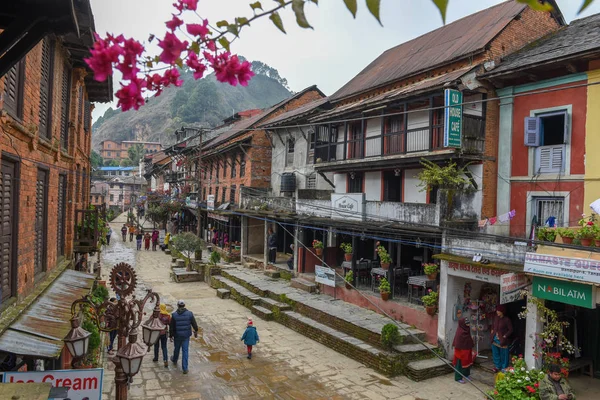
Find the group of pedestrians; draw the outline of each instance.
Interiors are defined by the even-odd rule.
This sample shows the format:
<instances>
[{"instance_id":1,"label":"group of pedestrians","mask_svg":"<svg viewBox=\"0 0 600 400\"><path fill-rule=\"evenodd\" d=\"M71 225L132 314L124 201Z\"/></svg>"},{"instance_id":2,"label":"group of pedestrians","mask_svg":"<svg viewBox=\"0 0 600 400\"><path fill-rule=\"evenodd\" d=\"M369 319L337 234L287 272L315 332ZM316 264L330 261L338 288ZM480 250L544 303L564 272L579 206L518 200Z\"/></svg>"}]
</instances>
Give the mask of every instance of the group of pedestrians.
<instances>
[{"instance_id":1,"label":"group of pedestrians","mask_svg":"<svg viewBox=\"0 0 600 400\"><path fill-rule=\"evenodd\" d=\"M143 229L139 228L136 229L133 224L128 226L124 223L121 229L123 242L125 242L129 232L129 241L132 242L135 235L136 242L136 246L137 250L141 250L143 245L145 250L150 250L150 246L152 243L152 250L156 251L159 244L159 231L156 229L154 229L151 234L148 230L146 233Z\"/></svg>"}]
</instances>

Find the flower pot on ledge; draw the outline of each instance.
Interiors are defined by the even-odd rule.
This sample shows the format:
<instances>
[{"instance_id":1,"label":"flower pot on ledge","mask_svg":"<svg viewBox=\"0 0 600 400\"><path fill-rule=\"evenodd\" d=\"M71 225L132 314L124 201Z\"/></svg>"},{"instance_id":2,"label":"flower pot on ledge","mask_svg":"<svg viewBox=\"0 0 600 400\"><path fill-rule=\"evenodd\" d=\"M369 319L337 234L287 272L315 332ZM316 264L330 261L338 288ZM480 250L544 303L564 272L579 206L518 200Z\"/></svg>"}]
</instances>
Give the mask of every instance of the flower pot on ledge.
<instances>
[{"instance_id":1,"label":"flower pot on ledge","mask_svg":"<svg viewBox=\"0 0 600 400\"><path fill-rule=\"evenodd\" d=\"M321 256L323 253L323 249L321 248L315 248L314 251L315 249L315 253L317 256Z\"/></svg>"},{"instance_id":2,"label":"flower pot on ledge","mask_svg":"<svg viewBox=\"0 0 600 400\"><path fill-rule=\"evenodd\" d=\"M581 246L591 246L592 240L594 239L590 238L581 238L580 240Z\"/></svg>"},{"instance_id":3,"label":"flower pot on ledge","mask_svg":"<svg viewBox=\"0 0 600 400\"><path fill-rule=\"evenodd\" d=\"M380 263L382 269L387 270L389 269L390 263L382 263L384 262Z\"/></svg>"},{"instance_id":4,"label":"flower pot on ledge","mask_svg":"<svg viewBox=\"0 0 600 400\"><path fill-rule=\"evenodd\" d=\"M345 285L346 289L351 290L352 288L352 286L347 282L345 282Z\"/></svg>"},{"instance_id":5,"label":"flower pot on ledge","mask_svg":"<svg viewBox=\"0 0 600 400\"><path fill-rule=\"evenodd\" d=\"M435 272L434 273L428 274L427 277L428 280L436 280L437 278L437 274L439 273Z\"/></svg>"},{"instance_id":6,"label":"flower pot on ledge","mask_svg":"<svg viewBox=\"0 0 600 400\"><path fill-rule=\"evenodd\" d=\"M345 253L345 261L349 262L352 261L353 254L351 253Z\"/></svg>"},{"instance_id":7,"label":"flower pot on ledge","mask_svg":"<svg viewBox=\"0 0 600 400\"><path fill-rule=\"evenodd\" d=\"M425 308L428 315L433 316L435 315L436 311L436 306L426 306Z\"/></svg>"},{"instance_id":8,"label":"flower pot on ledge","mask_svg":"<svg viewBox=\"0 0 600 400\"><path fill-rule=\"evenodd\" d=\"M380 293L382 300L387 301L389 298L389 293L387 292L382 292Z\"/></svg>"}]
</instances>

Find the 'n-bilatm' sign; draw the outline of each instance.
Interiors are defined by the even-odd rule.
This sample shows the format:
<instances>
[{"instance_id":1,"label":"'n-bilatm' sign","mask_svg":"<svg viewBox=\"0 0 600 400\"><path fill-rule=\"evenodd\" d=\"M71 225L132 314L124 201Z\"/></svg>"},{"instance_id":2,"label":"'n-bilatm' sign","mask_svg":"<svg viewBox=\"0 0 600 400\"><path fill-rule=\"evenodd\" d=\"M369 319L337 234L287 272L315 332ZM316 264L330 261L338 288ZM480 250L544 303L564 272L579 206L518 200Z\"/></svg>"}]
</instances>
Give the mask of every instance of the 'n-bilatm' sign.
<instances>
[{"instance_id":1,"label":"'n-bilatm' sign","mask_svg":"<svg viewBox=\"0 0 600 400\"><path fill-rule=\"evenodd\" d=\"M595 308L596 304L596 299L595 286L566 281L544 278L535 276L533 279L533 296L544 299L587 308Z\"/></svg>"},{"instance_id":2,"label":"'n-bilatm' sign","mask_svg":"<svg viewBox=\"0 0 600 400\"><path fill-rule=\"evenodd\" d=\"M55 370L43 371L21 372L4 372L4 383L51 383L53 387L61 387L68 388L68 397L64 398L53 398L56 400L64 399L77 400L101 400L102 396L102 389L103 369L80 369L76 370Z\"/></svg>"}]
</instances>

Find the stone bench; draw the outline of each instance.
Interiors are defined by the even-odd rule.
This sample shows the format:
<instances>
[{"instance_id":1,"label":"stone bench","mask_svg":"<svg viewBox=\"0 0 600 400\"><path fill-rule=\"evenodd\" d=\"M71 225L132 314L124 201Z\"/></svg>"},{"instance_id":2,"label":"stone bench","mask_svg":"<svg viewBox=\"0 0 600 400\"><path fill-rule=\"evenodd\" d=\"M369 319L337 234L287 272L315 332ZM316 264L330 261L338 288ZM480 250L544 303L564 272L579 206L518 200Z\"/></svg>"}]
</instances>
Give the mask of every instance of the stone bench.
<instances>
[{"instance_id":1,"label":"stone bench","mask_svg":"<svg viewBox=\"0 0 600 400\"><path fill-rule=\"evenodd\" d=\"M203 277L196 271L188 271L184 268L174 268L171 274L172 277L175 282L180 283L178 282L201 281Z\"/></svg>"}]
</instances>

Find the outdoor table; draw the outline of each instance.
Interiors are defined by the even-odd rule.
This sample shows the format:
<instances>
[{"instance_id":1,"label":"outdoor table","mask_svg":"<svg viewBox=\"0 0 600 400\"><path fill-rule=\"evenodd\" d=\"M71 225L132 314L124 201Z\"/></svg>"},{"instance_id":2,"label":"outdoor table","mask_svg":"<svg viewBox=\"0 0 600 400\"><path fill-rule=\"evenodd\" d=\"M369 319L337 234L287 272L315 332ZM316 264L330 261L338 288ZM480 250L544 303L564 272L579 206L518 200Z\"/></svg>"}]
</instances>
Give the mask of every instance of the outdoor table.
<instances>
[{"instance_id":1,"label":"outdoor table","mask_svg":"<svg viewBox=\"0 0 600 400\"><path fill-rule=\"evenodd\" d=\"M431 289L435 287L436 280L429 280L426 275L421 275L417 276L413 276L409 277L407 282L408 290L408 301L417 304L422 304L421 298L425 293L426 289ZM421 295L418 294L422 291Z\"/></svg>"}]
</instances>

